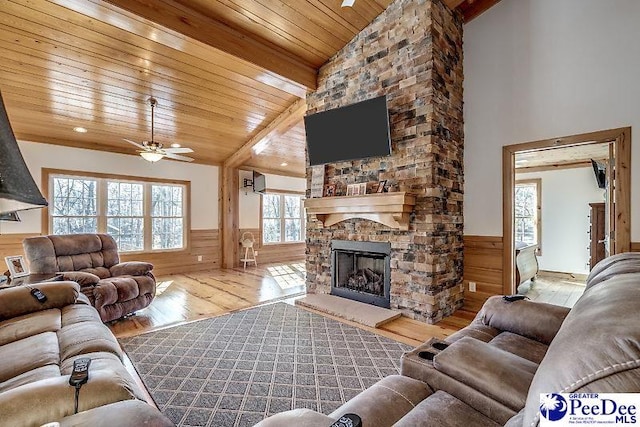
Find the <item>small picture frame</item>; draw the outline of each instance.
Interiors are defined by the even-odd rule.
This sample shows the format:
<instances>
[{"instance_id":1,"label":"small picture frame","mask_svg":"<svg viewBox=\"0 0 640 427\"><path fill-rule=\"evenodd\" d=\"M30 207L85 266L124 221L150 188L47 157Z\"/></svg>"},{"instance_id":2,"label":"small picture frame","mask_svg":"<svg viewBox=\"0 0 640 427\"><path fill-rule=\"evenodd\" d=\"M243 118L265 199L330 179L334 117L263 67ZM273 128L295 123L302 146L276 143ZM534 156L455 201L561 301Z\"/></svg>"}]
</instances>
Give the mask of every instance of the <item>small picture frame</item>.
<instances>
[{"instance_id":1,"label":"small picture frame","mask_svg":"<svg viewBox=\"0 0 640 427\"><path fill-rule=\"evenodd\" d=\"M8 267L10 274L10 278L17 278L29 275L29 271L26 263L22 255L17 256L13 256L5 257L5 261Z\"/></svg>"},{"instance_id":2,"label":"small picture frame","mask_svg":"<svg viewBox=\"0 0 640 427\"><path fill-rule=\"evenodd\" d=\"M335 196L336 185L334 184L327 184L325 185L324 186L323 197L331 197Z\"/></svg>"},{"instance_id":3,"label":"small picture frame","mask_svg":"<svg viewBox=\"0 0 640 427\"><path fill-rule=\"evenodd\" d=\"M354 188L353 184L349 184L351 185L347 185L347 189L346 196L353 196Z\"/></svg>"},{"instance_id":4,"label":"small picture frame","mask_svg":"<svg viewBox=\"0 0 640 427\"><path fill-rule=\"evenodd\" d=\"M365 183L360 183L359 186L359 194L362 195L366 195L367 193L367 184Z\"/></svg>"},{"instance_id":5,"label":"small picture frame","mask_svg":"<svg viewBox=\"0 0 640 427\"><path fill-rule=\"evenodd\" d=\"M378 186L376 192L377 193L381 193L385 192L385 188L387 181L388 180L381 180L383 181L379 181Z\"/></svg>"}]
</instances>

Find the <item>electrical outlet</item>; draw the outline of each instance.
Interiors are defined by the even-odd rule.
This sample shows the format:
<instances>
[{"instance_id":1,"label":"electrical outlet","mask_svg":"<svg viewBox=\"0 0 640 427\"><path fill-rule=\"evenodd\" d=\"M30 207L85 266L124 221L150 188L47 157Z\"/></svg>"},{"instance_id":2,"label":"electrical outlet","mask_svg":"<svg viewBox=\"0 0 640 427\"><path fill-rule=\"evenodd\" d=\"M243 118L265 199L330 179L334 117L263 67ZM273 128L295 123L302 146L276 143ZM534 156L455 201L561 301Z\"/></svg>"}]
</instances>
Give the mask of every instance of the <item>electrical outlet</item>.
<instances>
[{"instance_id":1,"label":"electrical outlet","mask_svg":"<svg viewBox=\"0 0 640 427\"><path fill-rule=\"evenodd\" d=\"M203 256L202 255L198 255L197 257L197 261L200 262L204 261L203 260Z\"/></svg>"},{"instance_id":2,"label":"electrical outlet","mask_svg":"<svg viewBox=\"0 0 640 427\"><path fill-rule=\"evenodd\" d=\"M257 257L258 255L258 251L254 251L254 256Z\"/></svg>"},{"instance_id":3,"label":"electrical outlet","mask_svg":"<svg viewBox=\"0 0 640 427\"><path fill-rule=\"evenodd\" d=\"M472 292L476 292L476 282L469 282L469 291Z\"/></svg>"}]
</instances>

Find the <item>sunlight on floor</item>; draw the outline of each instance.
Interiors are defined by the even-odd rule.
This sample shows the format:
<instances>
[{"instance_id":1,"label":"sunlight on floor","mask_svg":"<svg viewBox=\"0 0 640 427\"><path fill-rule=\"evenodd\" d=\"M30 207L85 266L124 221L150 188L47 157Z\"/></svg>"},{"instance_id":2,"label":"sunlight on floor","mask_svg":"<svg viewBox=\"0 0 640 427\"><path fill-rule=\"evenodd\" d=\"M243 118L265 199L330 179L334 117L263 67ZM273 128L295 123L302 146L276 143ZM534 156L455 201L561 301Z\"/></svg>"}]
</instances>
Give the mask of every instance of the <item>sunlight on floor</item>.
<instances>
[{"instance_id":1,"label":"sunlight on floor","mask_svg":"<svg viewBox=\"0 0 640 427\"><path fill-rule=\"evenodd\" d=\"M156 296L160 295L166 290L173 284L173 280L171 280L167 281L157 282L156 287Z\"/></svg>"},{"instance_id":2,"label":"sunlight on floor","mask_svg":"<svg viewBox=\"0 0 640 427\"><path fill-rule=\"evenodd\" d=\"M297 264L285 265L270 267L266 269L282 290L304 285L306 276L305 267L301 262Z\"/></svg>"}]
</instances>

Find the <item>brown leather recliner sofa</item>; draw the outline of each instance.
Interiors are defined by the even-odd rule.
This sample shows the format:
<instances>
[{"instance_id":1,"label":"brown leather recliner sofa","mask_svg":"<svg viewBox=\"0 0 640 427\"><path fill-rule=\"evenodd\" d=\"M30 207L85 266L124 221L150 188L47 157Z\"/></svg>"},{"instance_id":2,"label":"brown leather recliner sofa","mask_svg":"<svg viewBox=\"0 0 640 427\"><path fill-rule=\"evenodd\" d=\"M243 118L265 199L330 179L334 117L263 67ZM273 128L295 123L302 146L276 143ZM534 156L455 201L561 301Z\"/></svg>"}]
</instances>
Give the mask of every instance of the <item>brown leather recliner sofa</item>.
<instances>
[{"instance_id":1,"label":"brown leather recliner sofa","mask_svg":"<svg viewBox=\"0 0 640 427\"><path fill-rule=\"evenodd\" d=\"M174 426L158 410L144 402L144 396L123 365L123 353L116 339L100 318L85 296L81 294L79 284L68 281L39 283L30 287L18 286L0 290L0 426L37 427L50 422L59 422L61 426ZM78 413L75 415L75 388L68 384L74 360L81 357L91 357L88 382L81 387L78 396ZM44 293L47 299L43 304L30 294L33 287Z\"/></svg>"},{"instance_id":2,"label":"brown leather recliner sofa","mask_svg":"<svg viewBox=\"0 0 640 427\"><path fill-rule=\"evenodd\" d=\"M81 290L97 310L103 322L115 320L148 306L153 300L156 290L156 282L152 273L153 265L145 262L128 262L120 263L116 242L109 234L77 234L73 235L55 235L31 237L24 240L23 245L31 274L50 274L61 273L63 280L77 281L81 286Z\"/></svg>"},{"instance_id":3,"label":"brown leather recliner sofa","mask_svg":"<svg viewBox=\"0 0 640 427\"><path fill-rule=\"evenodd\" d=\"M532 427L540 424L540 395L544 393L640 393L640 253L629 253L609 257L594 267L589 275L584 293L572 309L524 300L509 302L499 297L489 298L471 325L443 340L432 339L402 357L401 376L387 377L352 399L329 416L302 409L277 414L256 425L266 427L285 425L291 421L309 427L328 426L346 412L358 414L363 419L363 426L428 427Z\"/></svg>"}]
</instances>

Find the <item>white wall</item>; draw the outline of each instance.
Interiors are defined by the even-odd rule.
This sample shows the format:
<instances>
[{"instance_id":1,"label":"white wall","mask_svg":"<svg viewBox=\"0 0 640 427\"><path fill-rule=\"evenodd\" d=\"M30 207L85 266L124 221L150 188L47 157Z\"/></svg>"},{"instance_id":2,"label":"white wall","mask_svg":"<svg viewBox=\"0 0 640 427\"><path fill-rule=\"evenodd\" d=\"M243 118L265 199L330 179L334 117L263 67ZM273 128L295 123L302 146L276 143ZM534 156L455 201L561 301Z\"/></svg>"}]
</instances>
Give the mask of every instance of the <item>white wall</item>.
<instances>
[{"instance_id":1,"label":"white wall","mask_svg":"<svg viewBox=\"0 0 640 427\"><path fill-rule=\"evenodd\" d=\"M260 224L260 193L254 193L250 187L243 189L243 178L252 179L252 171L240 170L239 180L240 184L239 211L239 229L259 228ZM283 191L306 192L306 180L307 179L269 174L265 174L266 188L276 190Z\"/></svg>"},{"instance_id":2,"label":"white wall","mask_svg":"<svg viewBox=\"0 0 640 427\"><path fill-rule=\"evenodd\" d=\"M465 121L465 235L502 236L502 187L501 146L631 125L635 131L640 125L640 86L639 81L640 59L640 0L504 0L464 27ZM640 151L637 141L632 143L632 182L640 181ZM632 187L632 218L640 218L640 184ZM640 224L636 221L631 224L632 241L640 241ZM640 138L636 132L632 138Z\"/></svg>"},{"instance_id":3,"label":"white wall","mask_svg":"<svg viewBox=\"0 0 640 427\"><path fill-rule=\"evenodd\" d=\"M542 256L538 257L539 266L540 270L580 274L589 274L589 249L590 239L588 234L589 226L589 203L604 202L604 189L598 189L592 168L578 168L534 173L516 174L516 180L540 178L542 193Z\"/></svg>"},{"instance_id":4,"label":"white wall","mask_svg":"<svg viewBox=\"0 0 640 427\"><path fill-rule=\"evenodd\" d=\"M19 141L19 146L26 163L36 183L41 184L41 169L45 168L102 173L191 181L191 229L218 229L218 202L219 176L218 167L163 160L157 163L150 163L137 156L119 154L38 143ZM3 222L1 232L5 234L16 233L41 233L41 210L19 212L22 222L18 223Z\"/></svg>"}]
</instances>

